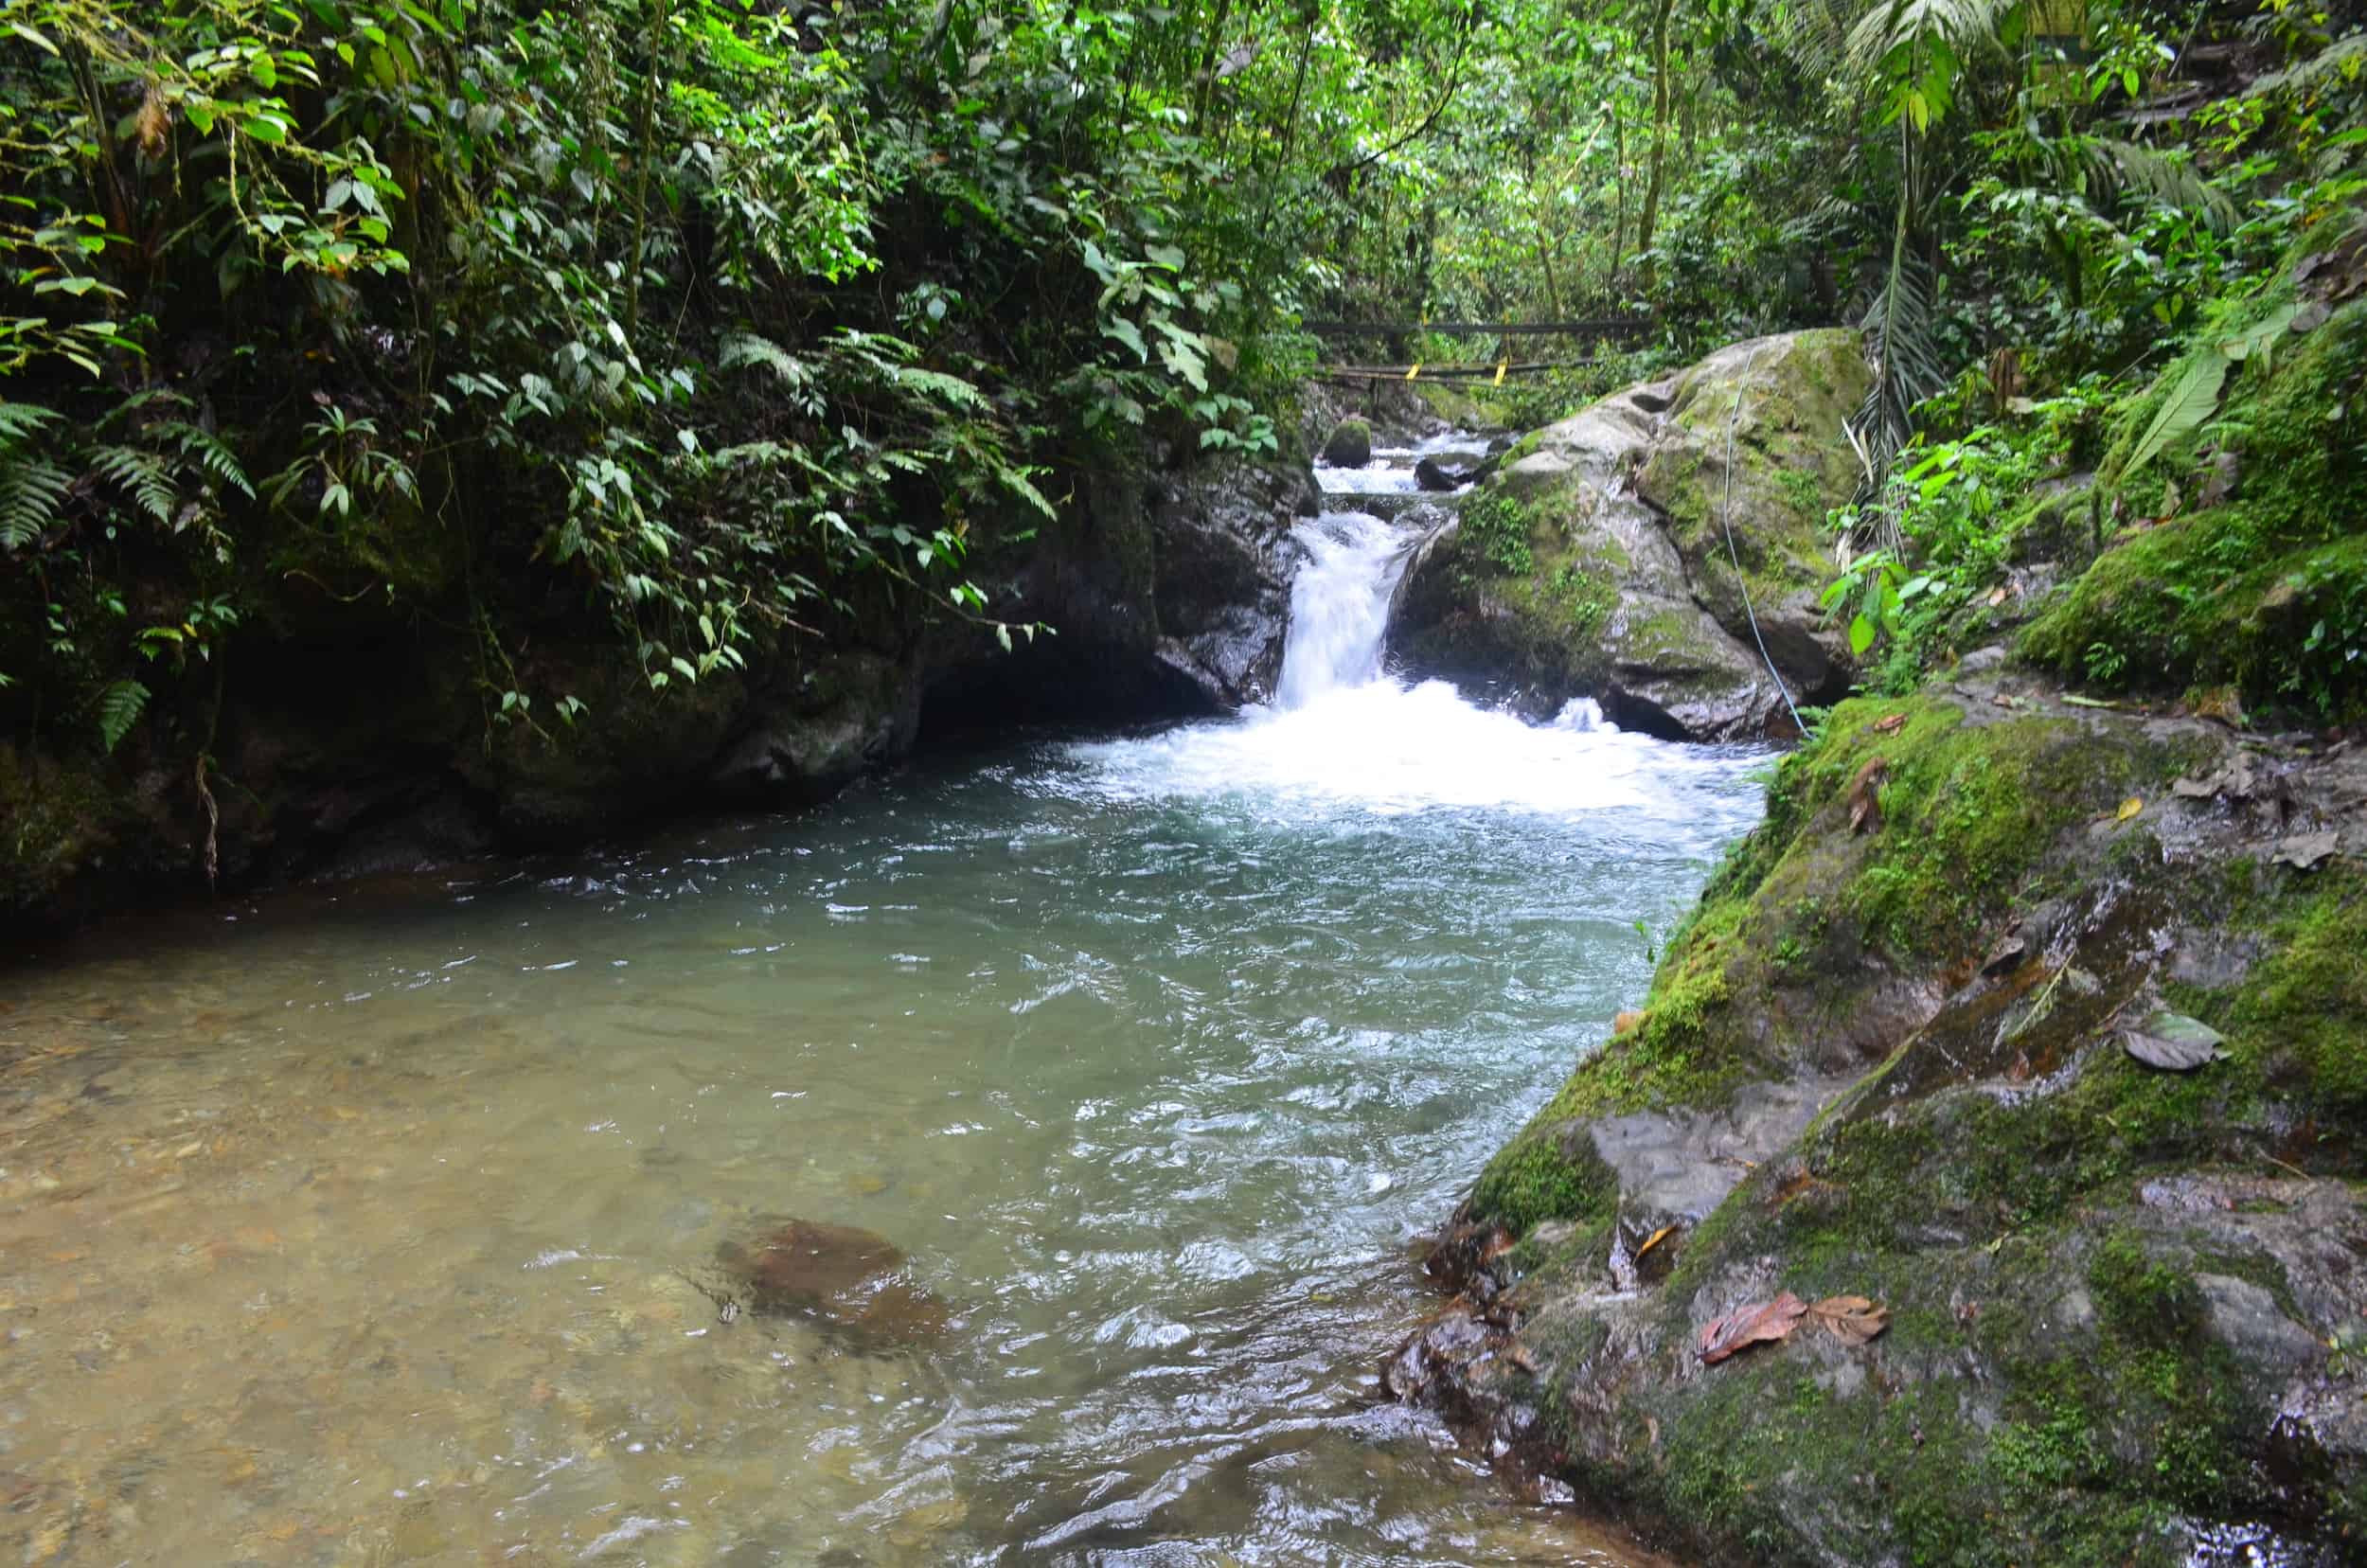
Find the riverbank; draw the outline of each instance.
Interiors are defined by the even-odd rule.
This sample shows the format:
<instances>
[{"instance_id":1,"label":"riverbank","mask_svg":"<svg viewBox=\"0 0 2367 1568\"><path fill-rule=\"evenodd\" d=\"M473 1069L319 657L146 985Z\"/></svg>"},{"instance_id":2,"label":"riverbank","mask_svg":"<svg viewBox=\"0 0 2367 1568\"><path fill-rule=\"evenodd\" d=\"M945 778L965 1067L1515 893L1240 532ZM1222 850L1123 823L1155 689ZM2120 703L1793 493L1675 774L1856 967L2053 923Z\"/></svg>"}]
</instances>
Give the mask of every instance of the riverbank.
<instances>
[{"instance_id":1,"label":"riverbank","mask_svg":"<svg viewBox=\"0 0 2367 1568\"><path fill-rule=\"evenodd\" d=\"M1775 770L1765 823L1730 854L1611 1032L1485 1170L1431 1260L1453 1300L1386 1368L1393 1394L1453 1413L1505 1467L1712 1563L2313 1564L2353 1560L2367 1534L2367 753L2336 714L2353 686L2312 685L2323 647L2357 633L2338 605L2359 519L2348 449L2307 435L2331 388L2358 389L2367 358L2367 309L2271 293L2250 314L2298 342L2230 377L2226 411L2162 438L2162 402L2214 339L2112 410L2097 465L2002 498L1991 536L1952 514L1908 615L1879 597L1881 561L1850 580L1885 657ZM2354 230L2335 229L2292 276L2356 268Z\"/></svg>"}]
</instances>

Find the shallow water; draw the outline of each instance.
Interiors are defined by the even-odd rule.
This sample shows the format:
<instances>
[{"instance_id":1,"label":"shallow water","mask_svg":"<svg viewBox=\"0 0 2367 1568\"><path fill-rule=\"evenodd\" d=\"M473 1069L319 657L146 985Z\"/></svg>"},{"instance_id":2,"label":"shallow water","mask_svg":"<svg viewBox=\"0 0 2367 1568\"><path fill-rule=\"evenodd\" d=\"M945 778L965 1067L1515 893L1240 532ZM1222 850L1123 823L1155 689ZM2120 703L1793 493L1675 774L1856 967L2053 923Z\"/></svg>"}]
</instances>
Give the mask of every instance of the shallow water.
<instances>
[{"instance_id":1,"label":"shallow water","mask_svg":"<svg viewBox=\"0 0 2367 1568\"><path fill-rule=\"evenodd\" d=\"M1673 922L1758 802L1748 754L1672 747L1586 723L1533 728L1379 676L1363 641L1313 635L1330 611L1307 611L1293 635L1294 707L1135 738L1038 744L870 782L812 814L683 830L634 849L404 886L311 891L108 933L0 989L0 1547L31 1562L1643 1563L1614 1538L1507 1495L1430 1418L1376 1402L1377 1362L1431 1305L1409 1248L1648 979L1646 937ZM717 1247L790 1215L883 1233L952 1318L942 1337L882 1348L791 1319L719 1313ZM1329 515L1312 553L1378 595L1405 542L1353 514Z\"/></svg>"}]
</instances>

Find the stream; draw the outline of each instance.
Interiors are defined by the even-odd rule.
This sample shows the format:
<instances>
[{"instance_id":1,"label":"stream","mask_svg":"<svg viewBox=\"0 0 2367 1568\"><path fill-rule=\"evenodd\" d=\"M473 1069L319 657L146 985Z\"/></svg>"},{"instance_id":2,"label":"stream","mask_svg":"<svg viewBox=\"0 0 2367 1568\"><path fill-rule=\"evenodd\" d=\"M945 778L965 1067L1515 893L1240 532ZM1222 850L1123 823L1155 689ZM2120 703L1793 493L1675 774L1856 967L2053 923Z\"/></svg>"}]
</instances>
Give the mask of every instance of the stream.
<instances>
[{"instance_id":1,"label":"stream","mask_svg":"<svg viewBox=\"0 0 2367 1568\"><path fill-rule=\"evenodd\" d=\"M1756 820L1763 755L1622 735L1580 705L1539 727L1384 675L1379 639L1408 526L1345 508L1307 522L1285 668L1273 707L1156 732L1032 741L903 768L810 813L685 827L632 846L516 865L288 892L104 929L0 987L0 1547L28 1563L569 1563L1647 1564L1618 1538L1509 1494L1434 1418L1379 1399L1378 1363L1433 1305L1415 1251L1495 1149L1647 987L1650 946L1689 906L1721 846ZM723 1310L718 1249L793 1216L888 1237L944 1321L916 1343L864 1343L811 1320ZM1403 451L1329 489L1402 489Z\"/></svg>"}]
</instances>

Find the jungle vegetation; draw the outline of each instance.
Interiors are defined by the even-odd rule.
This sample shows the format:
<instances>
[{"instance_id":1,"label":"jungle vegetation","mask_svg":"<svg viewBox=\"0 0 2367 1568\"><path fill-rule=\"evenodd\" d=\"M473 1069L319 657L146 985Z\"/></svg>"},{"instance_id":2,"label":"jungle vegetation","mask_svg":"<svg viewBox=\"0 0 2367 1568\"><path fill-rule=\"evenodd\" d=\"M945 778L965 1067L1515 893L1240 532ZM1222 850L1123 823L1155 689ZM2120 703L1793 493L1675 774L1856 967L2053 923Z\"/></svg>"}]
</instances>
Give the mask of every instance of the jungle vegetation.
<instances>
[{"instance_id":1,"label":"jungle vegetation","mask_svg":"<svg viewBox=\"0 0 2367 1568\"><path fill-rule=\"evenodd\" d=\"M1862 322L1879 376L1859 422L1867 494L1840 526L1861 647L1913 645L1917 598L1993 566L2020 489L2095 459L2115 417L2212 333L2250 331L2305 237L2355 221L2367 36L2345 9L2281 0L1180 0L1127 6L1074 0L5 0L0 39L0 725L52 751L109 752L145 725L151 746L201 757L228 646L347 617L460 633L489 727L600 722L575 691L521 673L520 650L557 629L607 635L650 687L682 690L771 638L832 638L855 616L967 617L1009 639L978 568L1067 508L1077 475L1165 452L1272 452L1292 443L1291 398L1324 351L1302 321L1649 315L1648 341L1512 393L1508 415L1530 421L1734 337L1795 326ZM2329 716L2358 704L2367 631L2367 566L2329 586L2323 668L2294 700ZM2333 482L2358 473L2358 417L2337 410ZM1468 345L1397 343L1411 357L1470 357Z\"/></svg>"}]
</instances>

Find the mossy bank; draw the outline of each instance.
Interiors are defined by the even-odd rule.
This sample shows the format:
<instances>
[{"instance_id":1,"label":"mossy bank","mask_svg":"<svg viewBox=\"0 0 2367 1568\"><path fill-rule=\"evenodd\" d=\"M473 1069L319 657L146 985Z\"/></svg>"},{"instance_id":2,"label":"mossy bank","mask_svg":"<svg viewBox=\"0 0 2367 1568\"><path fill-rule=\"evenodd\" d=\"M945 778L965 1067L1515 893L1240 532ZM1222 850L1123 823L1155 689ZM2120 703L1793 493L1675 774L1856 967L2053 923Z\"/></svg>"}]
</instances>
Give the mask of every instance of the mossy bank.
<instances>
[{"instance_id":1,"label":"mossy bank","mask_svg":"<svg viewBox=\"0 0 2367 1568\"><path fill-rule=\"evenodd\" d=\"M1850 701L1775 772L1765 824L1734 850L1662 962L1648 999L1487 1167L1441 1256L1466 1294L1390 1368L1398 1393L1441 1401L1496 1434L1536 1473L1611 1506L1715 1562L2176 1563L2208 1541L2279 1536L2301 1560L2350 1559L2367 1540L2367 1221L2359 1187L2367 1114L2367 831L2355 824L2367 757L2244 740L2210 722L2148 719L2065 703L2033 678L1988 675L1904 699ZM1805 1301L1864 1295L1888 1310L1889 1331L1862 1345L1806 1324L1785 1341L1706 1365L1700 1335L1712 1319L1789 1292ZM2171 1014L2218 1034L2220 1058L2183 1074L2142 1064L2127 1042Z\"/></svg>"}]
</instances>

